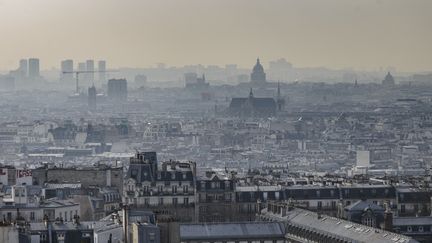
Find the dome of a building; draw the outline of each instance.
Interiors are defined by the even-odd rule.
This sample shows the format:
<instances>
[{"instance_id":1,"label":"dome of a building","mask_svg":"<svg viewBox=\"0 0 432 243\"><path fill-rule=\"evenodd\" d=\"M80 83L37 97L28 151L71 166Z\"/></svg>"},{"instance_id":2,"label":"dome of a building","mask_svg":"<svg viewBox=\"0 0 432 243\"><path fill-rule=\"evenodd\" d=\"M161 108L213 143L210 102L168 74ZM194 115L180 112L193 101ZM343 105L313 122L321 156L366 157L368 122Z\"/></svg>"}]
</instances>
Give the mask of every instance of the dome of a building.
<instances>
[{"instance_id":1,"label":"dome of a building","mask_svg":"<svg viewBox=\"0 0 432 243\"><path fill-rule=\"evenodd\" d=\"M258 58L256 63L254 67L253 68L253 72L264 72L264 68L263 67L260 63L260 62L259 58Z\"/></svg>"}]
</instances>

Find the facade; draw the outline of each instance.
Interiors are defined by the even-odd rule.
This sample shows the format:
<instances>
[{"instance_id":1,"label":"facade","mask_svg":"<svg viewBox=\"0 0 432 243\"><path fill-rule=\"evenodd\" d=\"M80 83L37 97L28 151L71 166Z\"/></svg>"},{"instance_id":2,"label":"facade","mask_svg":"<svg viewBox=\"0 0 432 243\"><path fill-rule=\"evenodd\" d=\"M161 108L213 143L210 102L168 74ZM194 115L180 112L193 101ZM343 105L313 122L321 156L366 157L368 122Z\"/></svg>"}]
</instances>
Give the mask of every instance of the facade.
<instances>
[{"instance_id":1,"label":"facade","mask_svg":"<svg viewBox=\"0 0 432 243\"><path fill-rule=\"evenodd\" d=\"M84 188L92 186L105 187L114 187L121 191L123 186L123 167L91 167L76 169L78 168L50 168L43 167L32 170L33 183L38 185L42 185L47 182L60 183L80 183Z\"/></svg>"},{"instance_id":2,"label":"facade","mask_svg":"<svg viewBox=\"0 0 432 243\"><path fill-rule=\"evenodd\" d=\"M232 221L236 220L235 207L235 180L233 175L228 175L211 171L207 171L205 175L197 177L196 199L197 197L195 213L199 222L217 222Z\"/></svg>"},{"instance_id":3,"label":"facade","mask_svg":"<svg viewBox=\"0 0 432 243\"><path fill-rule=\"evenodd\" d=\"M230 103L228 113L235 116L246 117L264 117L273 116L277 114L278 106L282 109L282 104L279 106L276 101L272 98L258 98L254 97L253 93L251 88L249 95L249 97L245 98L232 98Z\"/></svg>"},{"instance_id":4,"label":"facade","mask_svg":"<svg viewBox=\"0 0 432 243\"><path fill-rule=\"evenodd\" d=\"M395 217L393 220L393 228L395 232L412 237L419 241L423 243L432 242L432 216L420 216L418 217Z\"/></svg>"},{"instance_id":5,"label":"facade","mask_svg":"<svg viewBox=\"0 0 432 243\"><path fill-rule=\"evenodd\" d=\"M6 193L0 198L0 217L8 222L13 222L19 220L23 220L27 222L40 222L45 216L52 220L56 218L61 218L66 221L71 221L74 215L80 215L80 205L70 200L59 200L55 199L45 200L41 197L42 191L41 187L35 186L28 186L24 185L20 186L15 185L6 189Z\"/></svg>"},{"instance_id":6,"label":"facade","mask_svg":"<svg viewBox=\"0 0 432 243\"><path fill-rule=\"evenodd\" d=\"M187 162L171 161L163 162L159 168L158 164L157 157L155 152L146 152L142 153L137 153L136 156L130 159L130 165L126 176L124 188L124 194L125 202L135 208L152 208L156 213L159 221L173 220L194 221L195 192L195 180L196 164L193 162Z\"/></svg>"}]
</instances>

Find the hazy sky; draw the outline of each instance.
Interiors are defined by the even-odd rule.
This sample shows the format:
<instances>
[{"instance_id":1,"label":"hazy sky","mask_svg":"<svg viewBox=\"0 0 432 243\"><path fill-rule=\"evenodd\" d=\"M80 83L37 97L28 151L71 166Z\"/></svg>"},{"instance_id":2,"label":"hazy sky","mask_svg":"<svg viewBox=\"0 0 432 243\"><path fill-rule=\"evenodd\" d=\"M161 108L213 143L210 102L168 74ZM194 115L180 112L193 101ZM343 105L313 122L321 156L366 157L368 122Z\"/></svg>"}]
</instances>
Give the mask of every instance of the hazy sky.
<instances>
[{"instance_id":1,"label":"hazy sky","mask_svg":"<svg viewBox=\"0 0 432 243\"><path fill-rule=\"evenodd\" d=\"M322 66L333 68L352 67L358 69L371 69L379 67L393 66L402 71L432 70L432 0L0 0L0 69L15 68L19 59L23 57L40 57L43 70L59 65L60 60L70 58L77 60L106 58L109 67L147 67L162 62L173 65L198 64L222 64L236 63L243 67L251 67L258 55L265 63L283 56L297 67Z\"/></svg>"}]
</instances>

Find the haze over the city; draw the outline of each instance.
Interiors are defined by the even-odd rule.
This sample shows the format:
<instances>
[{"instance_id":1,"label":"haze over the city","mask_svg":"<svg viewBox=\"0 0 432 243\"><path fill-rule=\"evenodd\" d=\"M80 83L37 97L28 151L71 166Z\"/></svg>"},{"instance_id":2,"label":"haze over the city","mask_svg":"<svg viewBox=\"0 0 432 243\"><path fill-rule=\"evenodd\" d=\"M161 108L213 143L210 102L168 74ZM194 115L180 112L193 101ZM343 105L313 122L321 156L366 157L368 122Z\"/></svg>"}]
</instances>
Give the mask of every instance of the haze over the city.
<instances>
[{"instance_id":1,"label":"haze over the city","mask_svg":"<svg viewBox=\"0 0 432 243\"><path fill-rule=\"evenodd\" d=\"M59 66L59 61L65 58L78 59L94 58L107 60L111 67L150 67L161 61L170 65L235 63L243 67L250 67L257 56L266 61L284 57L298 67L311 67L322 66L335 69L350 67L357 69L374 69L391 66L401 71L426 71L432 68L432 34L430 30L432 1L426 0L360 0L334 0L322 1L300 0L219 0L215 1L191 0L184 1L172 0L129 0L125 1L113 0L0 0L1 59L0 71L15 68L19 58L36 57L41 58L41 69L48 69Z\"/></svg>"}]
</instances>

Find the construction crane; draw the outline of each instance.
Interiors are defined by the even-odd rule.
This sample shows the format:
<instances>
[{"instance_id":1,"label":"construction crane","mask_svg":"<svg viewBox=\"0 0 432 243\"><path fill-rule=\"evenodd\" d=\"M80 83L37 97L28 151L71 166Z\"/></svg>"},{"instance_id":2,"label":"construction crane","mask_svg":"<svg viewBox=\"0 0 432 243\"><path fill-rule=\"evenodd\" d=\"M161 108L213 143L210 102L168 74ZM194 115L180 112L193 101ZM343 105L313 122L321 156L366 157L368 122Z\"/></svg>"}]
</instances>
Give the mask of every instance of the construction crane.
<instances>
[{"instance_id":1,"label":"construction crane","mask_svg":"<svg viewBox=\"0 0 432 243\"><path fill-rule=\"evenodd\" d=\"M110 70L106 70L104 71L64 71L61 73L66 74L75 74L76 84L76 93L79 94L79 75L83 73L101 73L114 72L118 72L116 71Z\"/></svg>"}]
</instances>

